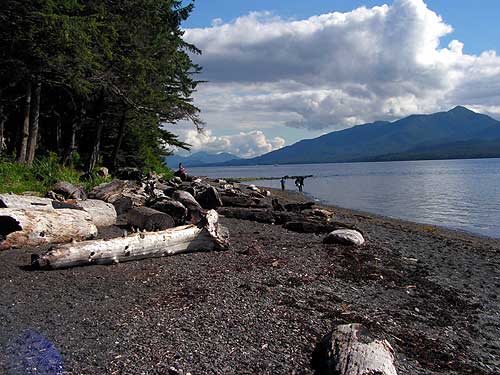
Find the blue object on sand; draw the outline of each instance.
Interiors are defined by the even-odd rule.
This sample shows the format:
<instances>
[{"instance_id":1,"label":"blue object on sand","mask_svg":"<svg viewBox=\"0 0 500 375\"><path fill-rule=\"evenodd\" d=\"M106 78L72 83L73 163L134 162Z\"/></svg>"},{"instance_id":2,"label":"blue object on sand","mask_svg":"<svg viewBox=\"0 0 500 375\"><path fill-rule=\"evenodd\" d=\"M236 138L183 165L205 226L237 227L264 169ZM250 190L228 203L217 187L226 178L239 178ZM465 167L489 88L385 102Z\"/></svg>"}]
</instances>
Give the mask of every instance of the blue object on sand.
<instances>
[{"instance_id":1,"label":"blue object on sand","mask_svg":"<svg viewBox=\"0 0 500 375\"><path fill-rule=\"evenodd\" d=\"M6 349L7 375L63 375L63 368L62 359L59 353L49 340L37 331L31 330L26 330L20 335L10 340Z\"/></svg>"}]
</instances>

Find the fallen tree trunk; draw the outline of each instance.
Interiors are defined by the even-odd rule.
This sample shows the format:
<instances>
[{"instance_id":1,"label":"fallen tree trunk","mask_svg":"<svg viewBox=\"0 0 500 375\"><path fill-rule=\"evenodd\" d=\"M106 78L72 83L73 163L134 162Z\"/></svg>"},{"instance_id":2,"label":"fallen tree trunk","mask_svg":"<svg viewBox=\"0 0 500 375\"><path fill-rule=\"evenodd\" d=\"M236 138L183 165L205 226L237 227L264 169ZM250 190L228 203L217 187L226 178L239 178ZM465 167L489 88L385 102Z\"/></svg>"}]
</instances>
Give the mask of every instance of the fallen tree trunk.
<instances>
[{"instance_id":1,"label":"fallen tree trunk","mask_svg":"<svg viewBox=\"0 0 500 375\"><path fill-rule=\"evenodd\" d=\"M32 256L32 264L33 268L52 269L98 264L112 264L120 262L165 256L189 252L227 249L229 245L226 229L218 225L218 214L212 210L207 213L204 225L188 225L157 232L141 233L133 234L127 237L115 238L108 240L95 240L63 245L55 247L40 257L36 255Z\"/></svg>"},{"instance_id":2,"label":"fallen tree trunk","mask_svg":"<svg viewBox=\"0 0 500 375\"><path fill-rule=\"evenodd\" d=\"M29 210L4 208L0 210L0 250L11 248L18 248L27 246L32 247L46 244L71 242L73 240L81 240L95 238L97 235L97 228L89 214L81 210L70 209L48 210Z\"/></svg>"},{"instance_id":3,"label":"fallen tree trunk","mask_svg":"<svg viewBox=\"0 0 500 375\"><path fill-rule=\"evenodd\" d=\"M325 337L319 345L316 354L315 362L319 374L330 375L397 375L394 363L394 357L393 350L389 342L385 340L373 340L367 331L359 324L339 325L331 334Z\"/></svg>"},{"instance_id":4,"label":"fallen tree trunk","mask_svg":"<svg viewBox=\"0 0 500 375\"><path fill-rule=\"evenodd\" d=\"M145 207L136 207L127 212L127 221L129 226L139 229L149 231L154 231L163 230L174 227L175 225L174 219L169 215L151 208Z\"/></svg>"},{"instance_id":5,"label":"fallen tree trunk","mask_svg":"<svg viewBox=\"0 0 500 375\"><path fill-rule=\"evenodd\" d=\"M89 214L93 221L96 226L101 227L115 225L117 220L117 213L115 207L111 204L100 200L89 199L85 200L73 201L68 201L64 202L75 206L81 209Z\"/></svg>"},{"instance_id":6,"label":"fallen tree trunk","mask_svg":"<svg viewBox=\"0 0 500 375\"><path fill-rule=\"evenodd\" d=\"M44 198L33 196L28 196L12 194L0 194L0 208L25 209L47 209L49 210L54 209L53 204L53 200L48 198Z\"/></svg>"},{"instance_id":7,"label":"fallen tree trunk","mask_svg":"<svg viewBox=\"0 0 500 375\"><path fill-rule=\"evenodd\" d=\"M70 200L62 202L53 200L48 198L44 198L33 196L27 196L11 194L0 194L0 208L5 208L29 210L50 210L70 209L81 210L87 212L96 226L100 227L113 225L116 223L117 215L116 211L113 205L100 200Z\"/></svg>"},{"instance_id":8,"label":"fallen tree trunk","mask_svg":"<svg viewBox=\"0 0 500 375\"><path fill-rule=\"evenodd\" d=\"M89 197L107 202L113 204L118 214L126 213L130 209L133 207L143 206L146 202L146 195L144 189L137 183L130 181L114 180L114 181L96 186L89 194Z\"/></svg>"}]
</instances>

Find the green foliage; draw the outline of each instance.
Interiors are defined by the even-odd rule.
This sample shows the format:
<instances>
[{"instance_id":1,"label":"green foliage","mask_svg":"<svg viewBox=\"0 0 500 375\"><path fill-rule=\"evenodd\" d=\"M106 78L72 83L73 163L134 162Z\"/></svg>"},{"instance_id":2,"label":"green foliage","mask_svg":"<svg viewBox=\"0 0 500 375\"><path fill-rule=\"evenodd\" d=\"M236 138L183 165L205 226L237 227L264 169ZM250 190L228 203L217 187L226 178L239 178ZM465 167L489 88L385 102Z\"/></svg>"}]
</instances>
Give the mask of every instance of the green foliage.
<instances>
[{"instance_id":1,"label":"green foliage","mask_svg":"<svg viewBox=\"0 0 500 375\"><path fill-rule=\"evenodd\" d=\"M82 158L77 162L81 167L91 160L101 160L106 167L136 166L149 170L162 170L161 156L165 154L165 145L189 147L164 128L169 124L188 119L198 127L202 125L198 108L192 103L192 95L199 82L193 78L202 69L191 60L192 54L201 53L196 47L184 41L181 23L189 17L193 4L184 5L180 0L100 0L92 1L70 0L4 0L0 9L0 107L6 115L5 132L8 154L15 152L17 133L24 116L24 98L28 84L35 77L41 77L42 89L40 105L40 129L37 156L54 152L68 162L71 151L76 151Z\"/></svg>"},{"instance_id":2,"label":"green foliage","mask_svg":"<svg viewBox=\"0 0 500 375\"><path fill-rule=\"evenodd\" d=\"M58 157L54 154L50 154L49 156L37 159L32 166L27 165L5 160L0 162L0 193L7 193L12 192L16 193L31 192L35 192L43 195L50 191L54 184L59 181L65 181L83 187L87 192L100 183L112 181L110 177L104 178L92 173L90 178L84 179L81 178L81 173L75 169L62 166Z\"/></svg>"}]
</instances>

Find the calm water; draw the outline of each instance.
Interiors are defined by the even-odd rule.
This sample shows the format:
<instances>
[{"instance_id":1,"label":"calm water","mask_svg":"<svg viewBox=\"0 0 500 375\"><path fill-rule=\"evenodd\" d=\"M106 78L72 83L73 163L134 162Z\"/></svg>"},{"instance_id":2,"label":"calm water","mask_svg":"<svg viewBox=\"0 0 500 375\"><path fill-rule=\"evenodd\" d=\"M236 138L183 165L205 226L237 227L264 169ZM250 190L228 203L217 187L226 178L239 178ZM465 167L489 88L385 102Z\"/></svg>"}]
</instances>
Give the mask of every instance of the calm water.
<instances>
[{"instance_id":1,"label":"calm water","mask_svg":"<svg viewBox=\"0 0 500 375\"><path fill-rule=\"evenodd\" d=\"M314 177L306 179L304 189L306 193L323 202L347 208L356 209L392 217L467 231L500 239L500 159L477 159L471 160L422 161L369 163L323 164L204 168L191 168L190 173L212 177L280 177L286 175L314 175ZM276 180L257 181L257 185L279 188L281 184ZM287 180L287 189L296 189L293 180Z\"/></svg>"}]
</instances>

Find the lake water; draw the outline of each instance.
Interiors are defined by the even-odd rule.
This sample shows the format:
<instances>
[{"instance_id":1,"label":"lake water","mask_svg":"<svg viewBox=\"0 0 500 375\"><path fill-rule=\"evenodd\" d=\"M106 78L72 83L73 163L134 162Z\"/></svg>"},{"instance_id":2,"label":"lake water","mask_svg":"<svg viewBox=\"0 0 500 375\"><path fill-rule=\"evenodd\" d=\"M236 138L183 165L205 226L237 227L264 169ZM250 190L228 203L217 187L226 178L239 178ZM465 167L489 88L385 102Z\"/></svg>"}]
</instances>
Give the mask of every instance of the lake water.
<instances>
[{"instance_id":1,"label":"lake water","mask_svg":"<svg viewBox=\"0 0 500 375\"><path fill-rule=\"evenodd\" d=\"M314 175L305 180L304 192L322 202L346 208L355 209L426 224L438 225L492 237L500 238L500 159L477 159L471 160L418 161L398 162L363 163L256 166L232 167L189 168L189 173L212 177L279 177L287 175ZM257 185L279 188L281 183L277 180L258 180ZM287 189L295 190L294 180L287 180Z\"/></svg>"}]
</instances>

